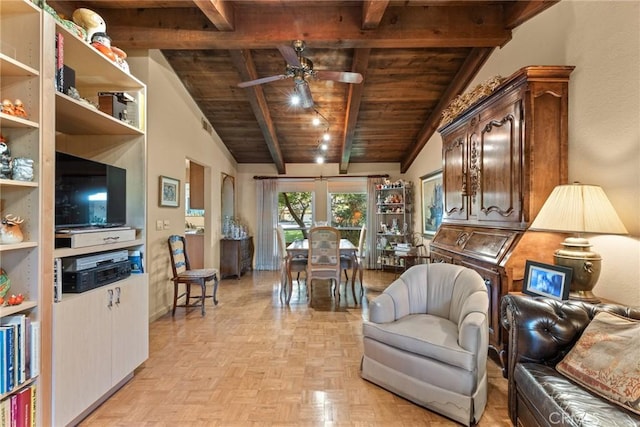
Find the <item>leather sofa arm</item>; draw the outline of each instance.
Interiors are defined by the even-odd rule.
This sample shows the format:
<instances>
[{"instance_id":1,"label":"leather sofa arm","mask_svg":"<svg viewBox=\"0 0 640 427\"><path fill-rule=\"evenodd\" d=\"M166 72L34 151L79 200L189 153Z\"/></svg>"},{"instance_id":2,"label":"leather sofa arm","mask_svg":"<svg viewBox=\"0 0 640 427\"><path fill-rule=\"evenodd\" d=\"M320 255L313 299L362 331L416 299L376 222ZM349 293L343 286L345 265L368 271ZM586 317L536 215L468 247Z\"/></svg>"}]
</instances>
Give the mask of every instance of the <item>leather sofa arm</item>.
<instances>
[{"instance_id":1,"label":"leather sofa arm","mask_svg":"<svg viewBox=\"0 0 640 427\"><path fill-rule=\"evenodd\" d=\"M513 363L520 362L528 362L548 364L556 364L573 345L593 316L589 314L593 311L591 304L556 300L548 298L517 295L505 295L501 302L501 321L504 328L508 331L509 341L509 358Z\"/></svg>"},{"instance_id":2,"label":"leather sofa arm","mask_svg":"<svg viewBox=\"0 0 640 427\"><path fill-rule=\"evenodd\" d=\"M605 311L635 319L640 319L640 308L635 308L612 304L593 304L577 301L560 301L548 298L508 294L502 297L501 304L501 324L509 333L507 369L509 402L509 411L512 422L516 421L516 394L513 373L517 363L537 363L554 366L564 357L573 346L593 317L600 311Z\"/></svg>"}]
</instances>

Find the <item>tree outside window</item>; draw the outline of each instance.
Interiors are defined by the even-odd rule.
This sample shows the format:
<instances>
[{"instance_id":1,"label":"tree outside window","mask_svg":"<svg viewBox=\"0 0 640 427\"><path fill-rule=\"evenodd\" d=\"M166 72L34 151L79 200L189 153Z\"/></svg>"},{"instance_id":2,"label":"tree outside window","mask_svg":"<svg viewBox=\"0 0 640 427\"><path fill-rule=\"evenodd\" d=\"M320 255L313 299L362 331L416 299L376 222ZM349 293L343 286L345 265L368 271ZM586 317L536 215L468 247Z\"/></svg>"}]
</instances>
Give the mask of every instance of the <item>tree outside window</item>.
<instances>
[{"instance_id":1,"label":"tree outside window","mask_svg":"<svg viewBox=\"0 0 640 427\"><path fill-rule=\"evenodd\" d=\"M308 236L307 231L310 227L312 223L312 192L281 192L278 196L278 224L282 226L285 232L285 241L288 244L297 239L306 239Z\"/></svg>"},{"instance_id":2,"label":"tree outside window","mask_svg":"<svg viewBox=\"0 0 640 427\"><path fill-rule=\"evenodd\" d=\"M330 193L330 224L340 229L342 238L346 238L356 245L358 244L360 230L362 226L366 224L367 202L367 194L363 192L357 193Z\"/></svg>"}]
</instances>

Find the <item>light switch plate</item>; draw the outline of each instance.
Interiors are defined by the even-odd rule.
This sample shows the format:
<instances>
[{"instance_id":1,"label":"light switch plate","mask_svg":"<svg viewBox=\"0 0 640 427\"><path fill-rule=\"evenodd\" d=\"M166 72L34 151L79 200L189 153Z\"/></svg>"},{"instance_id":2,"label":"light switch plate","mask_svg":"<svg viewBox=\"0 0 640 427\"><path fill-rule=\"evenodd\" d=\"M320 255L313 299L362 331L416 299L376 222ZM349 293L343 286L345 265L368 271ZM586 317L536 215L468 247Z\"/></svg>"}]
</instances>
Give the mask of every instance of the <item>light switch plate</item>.
<instances>
[{"instance_id":1,"label":"light switch plate","mask_svg":"<svg viewBox=\"0 0 640 427\"><path fill-rule=\"evenodd\" d=\"M164 225L164 229L169 229L170 227L170 221L167 219L165 219L163 225Z\"/></svg>"},{"instance_id":2,"label":"light switch plate","mask_svg":"<svg viewBox=\"0 0 640 427\"><path fill-rule=\"evenodd\" d=\"M156 223L156 230L159 231L163 230L163 221L161 220L157 220Z\"/></svg>"}]
</instances>

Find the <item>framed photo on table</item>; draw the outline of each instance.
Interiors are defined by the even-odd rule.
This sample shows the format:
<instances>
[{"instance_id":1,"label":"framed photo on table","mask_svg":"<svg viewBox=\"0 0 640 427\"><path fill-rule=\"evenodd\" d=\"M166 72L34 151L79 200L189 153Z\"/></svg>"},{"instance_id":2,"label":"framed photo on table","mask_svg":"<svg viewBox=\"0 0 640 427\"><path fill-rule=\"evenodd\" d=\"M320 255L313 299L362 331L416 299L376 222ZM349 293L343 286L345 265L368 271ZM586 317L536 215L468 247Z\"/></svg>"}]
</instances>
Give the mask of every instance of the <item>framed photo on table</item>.
<instances>
[{"instance_id":1,"label":"framed photo on table","mask_svg":"<svg viewBox=\"0 0 640 427\"><path fill-rule=\"evenodd\" d=\"M421 177L422 216L423 227L422 231L424 235L433 236L442 222L443 210L443 189L442 170L439 170Z\"/></svg>"},{"instance_id":2,"label":"framed photo on table","mask_svg":"<svg viewBox=\"0 0 640 427\"><path fill-rule=\"evenodd\" d=\"M159 189L159 206L164 207L179 207L180 203L180 180L171 178L164 176L160 176Z\"/></svg>"},{"instance_id":3,"label":"framed photo on table","mask_svg":"<svg viewBox=\"0 0 640 427\"><path fill-rule=\"evenodd\" d=\"M525 266L525 272L523 288L523 293L534 296L543 296L553 298L559 300L567 300L569 293L573 269L566 267L546 264L527 260Z\"/></svg>"}]
</instances>

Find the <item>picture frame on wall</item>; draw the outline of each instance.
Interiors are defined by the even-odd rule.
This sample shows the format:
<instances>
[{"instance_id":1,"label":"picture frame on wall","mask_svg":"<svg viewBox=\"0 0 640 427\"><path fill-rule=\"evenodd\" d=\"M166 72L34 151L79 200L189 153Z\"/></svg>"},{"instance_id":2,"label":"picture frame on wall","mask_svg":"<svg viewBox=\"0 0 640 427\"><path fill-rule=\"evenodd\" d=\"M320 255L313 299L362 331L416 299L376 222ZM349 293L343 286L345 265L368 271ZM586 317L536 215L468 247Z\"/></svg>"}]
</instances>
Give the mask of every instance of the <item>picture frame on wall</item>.
<instances>
[{"instance_id":1,"label":"picture frame on wall","mask_svg":"<svg viewBox=\"0 0 640 427\"><path fill-rule=\"evenodd\" d=\"M525 273L523 287L523 293L534 296L541 296L553 298L557 300L566 300L568 299L573 270L567 267L547 264L527 260L525 264Z\"/></svg>"},{"instance_id":2,"label":"picture frame on wall","mask_svg":"<svg viewBox=\"0 0 640 427\"><path fill-rule=\"evenodd\" d=\"M180 180L164 176L160 176L159 191L159 206L164 207L180 207Z\"/></svg>"},{"instance_id":3,"label":"picture frame on wall","mask_svg":"<svg viewBox=\"0 0 640 427\"><path fill-rule=\"evenodd\" d=\"M442 169L428 174L421 177L422 218L422 231L425 236L434 236L442 221L443 211L443 184Z\"/></svg>"}]
</instances>

